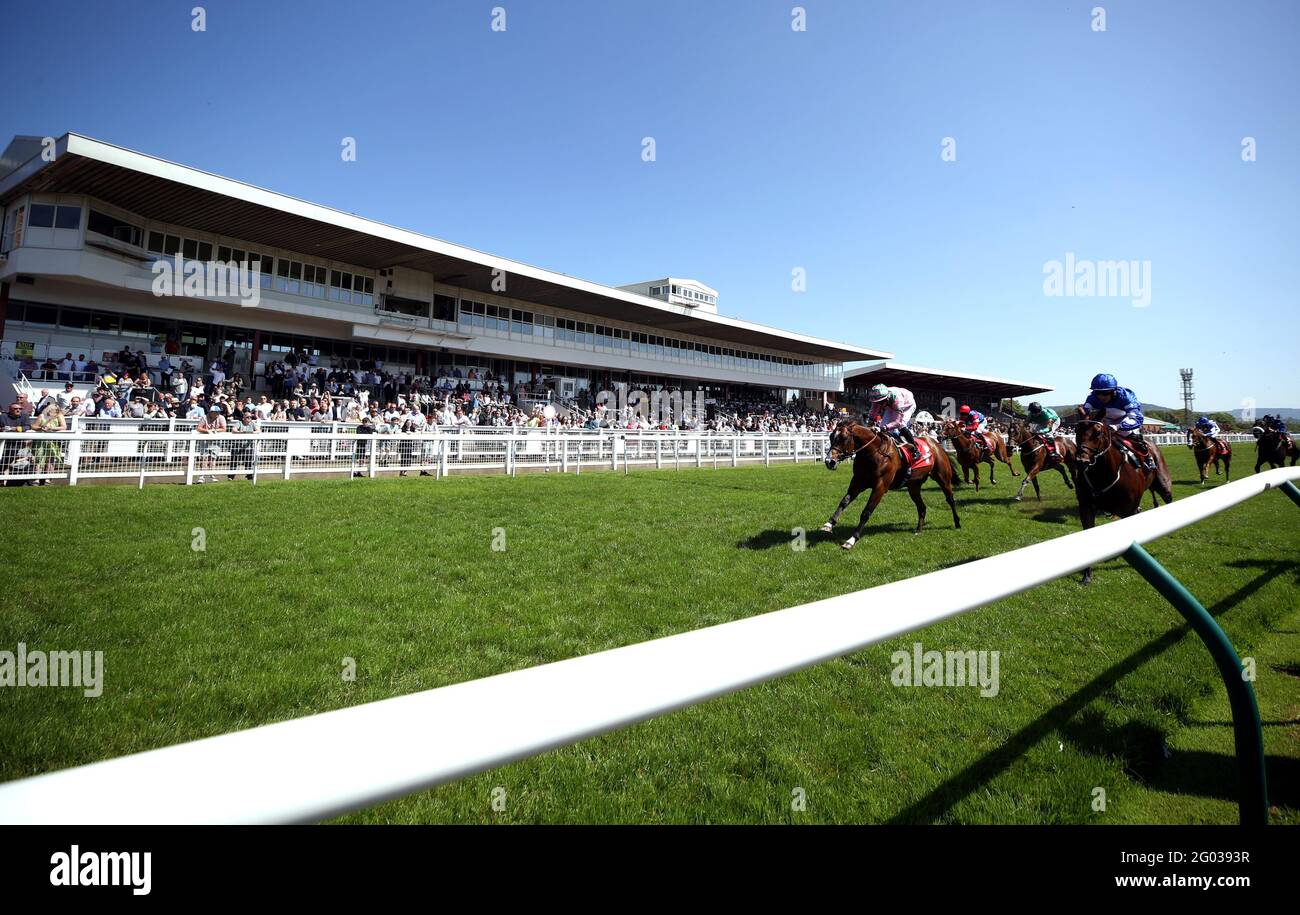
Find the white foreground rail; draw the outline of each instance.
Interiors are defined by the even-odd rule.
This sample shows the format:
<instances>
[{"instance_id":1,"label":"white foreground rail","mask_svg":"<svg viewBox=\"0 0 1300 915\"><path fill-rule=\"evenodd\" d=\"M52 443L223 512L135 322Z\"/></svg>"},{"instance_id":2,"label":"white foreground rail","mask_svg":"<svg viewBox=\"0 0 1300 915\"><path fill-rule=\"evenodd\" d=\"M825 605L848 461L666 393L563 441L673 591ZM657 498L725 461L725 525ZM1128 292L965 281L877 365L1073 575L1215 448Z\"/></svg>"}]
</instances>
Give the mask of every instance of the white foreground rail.
<instances>
[{"instance_id":1,"label":"white foreground rail","mask_svg":"<svg viewBox=\"0 0 1300 915\"><path fill-rule=\"evenodd\" d=\"M61 824L122 823L313 822L397 797L626 726L812 666L996 601L1124 553L1133 544L1153 540L1300 477L1300 468L1282 468L1255 475L1130 518L925 575L742 620L545 665L0 784L0 822Z\"/></svg>"}]
</instances>

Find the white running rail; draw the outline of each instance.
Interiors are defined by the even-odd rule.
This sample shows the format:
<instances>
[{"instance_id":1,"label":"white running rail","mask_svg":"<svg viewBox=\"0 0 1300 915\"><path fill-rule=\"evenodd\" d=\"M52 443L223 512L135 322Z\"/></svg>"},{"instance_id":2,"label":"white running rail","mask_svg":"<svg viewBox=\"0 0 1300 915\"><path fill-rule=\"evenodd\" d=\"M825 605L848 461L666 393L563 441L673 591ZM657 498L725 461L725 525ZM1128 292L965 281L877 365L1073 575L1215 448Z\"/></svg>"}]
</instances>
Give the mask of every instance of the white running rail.
<instances>
[{"instance_id":1,"label":"white running rail","mask_svg":"<svg viewBox=\"0 0 1300 915\"><path fill-rule=\"evenodd\" d=\"M823 662L940 621L1121 555L1131 544L1148 542L1300 477L1300 468L1283 468L1258 474L1129 518L948 569L738 621L541 666L150 751L0 785L0 823L54 824L131 823L287 823L316 821L453 780L639 722Z\"/></svg>"}]
</instances>

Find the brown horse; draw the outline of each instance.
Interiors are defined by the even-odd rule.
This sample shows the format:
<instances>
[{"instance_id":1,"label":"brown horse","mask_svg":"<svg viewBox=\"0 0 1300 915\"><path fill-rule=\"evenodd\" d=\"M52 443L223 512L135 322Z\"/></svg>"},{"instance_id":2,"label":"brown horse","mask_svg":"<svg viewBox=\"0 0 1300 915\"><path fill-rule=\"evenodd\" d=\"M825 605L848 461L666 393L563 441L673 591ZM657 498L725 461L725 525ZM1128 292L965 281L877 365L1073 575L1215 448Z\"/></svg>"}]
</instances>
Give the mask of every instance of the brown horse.
<instances>
[{"instance_id":1,"label":"brown horse","mask_svg":"<svg viewBox=\"0 0 1300 915\"><path fill-rule=\"evenodd\" d=\"M1198 428L1191 428L1188 437L1188 446L1193 452L1198 467L1200 483L1203 487L1208 479L1207 466L1213 464L1215 476L1220 475L1220 462L1222 462L1226 481L1230 481L1230 469L1232 453L1231 446L1226 442L1212 439Z\"/></svg>"},{"instance_id":2,"label":"brown horse","mask_svg":"<svg viewBox=\"0 0 1300 915\"><path fill-rule=\"evenodd\" d=\"M962 469L964 482L970 483L970 473L973 468L975 491L979 492L980 482L980 463L989 464L989 483L996 486L996 480L994 475L995 459L1007 465L1013 477L1019 476L1011 462L1010 455L1006 442L996 431L985 433L992 442L992 447L981 447L974 437L963 432L956 421L949 420L944 422L941 428L941 435L953 442L958 462Z\"/></svg>"},{"instance_id":3,"label":"brown horse","mask_svg":"<svg viewBox=\"0 0 1300 915\"><path fill-rule=\"evenodd\" d=\"M1300 455L1300 450L1294 442L1277 431L1271 430L1256 432L1257 459L1254 472L1259 473L1263 464L1268 463L1271 469L1286 466L1286 461L1290 457L1291 466L1295 466Z\"/></svg>"},{"instance_id":4,"label":"brown horse","mask_svg":"<svg viewBox=\"0 0 1300 915\"><path fill-rule=\"evenodd\" d=\"M1075 487L1065 467L1074 458L1075 446L1070 440L1061 436L1055 436L1052 441L1060 460L1054 460L1050 453L1045 435L1031 431L1027 423L1017 422L1010 426L1009 435L1012 446L1018 448L1026 475L1013 499L1020 501L1026 485L1032 483L1037 498L1041 501L1041 493L1036 476L1047 470L1057 470L1070 490Z\"/></svg>"},{"instance_id":5,"label":"brown horse","mask_svg":"<svg viewBox=\"0 0 1300 915\"><path fill-rule=\"evenodd\" d=\"M1140 512L1143 494L1151 489L1154 508L1157 494L1168 504L1173 498L1169 471L1163 455L1155 444L1147 443L1155 468L1149 471L1134 457L1120 435L1114 429L1097 420L1080 420L1075 427L1076 451L1072 464L1081 523L1085 530L1095 527L1096 514L1099 510L1121 518L1129 517ZM1091 567L1084 569L1082 584L1091 583L1092 571Z\"/></svg>"},{"instance_id":6,"label":"brown horse","mask_svg":"<svg viewBox=\"0 0 1300 915\"><path fill-rule=\"evenodd\" d=\"M863 491L870 490L871 494L853 535L841 545L845 550L851 549L862 536L866 525L887 491L902 486L906 458L895 438L877 425L865 426L850 420L842 420L830 432L830 448L825 464L832 471L841 461L853 458L853 472L847 492L830 518L820 529L829 534L849 504ZM931 477L943 490L957 529L961 527L953 495L954 469L946 453L935 439L918 434L916 440L928 444L933 462L929 468L914 469L905 485L919 513L915 534L922 533L926 516L926 507L920 495L921 485Z\"/></svg>"}]
</instances>

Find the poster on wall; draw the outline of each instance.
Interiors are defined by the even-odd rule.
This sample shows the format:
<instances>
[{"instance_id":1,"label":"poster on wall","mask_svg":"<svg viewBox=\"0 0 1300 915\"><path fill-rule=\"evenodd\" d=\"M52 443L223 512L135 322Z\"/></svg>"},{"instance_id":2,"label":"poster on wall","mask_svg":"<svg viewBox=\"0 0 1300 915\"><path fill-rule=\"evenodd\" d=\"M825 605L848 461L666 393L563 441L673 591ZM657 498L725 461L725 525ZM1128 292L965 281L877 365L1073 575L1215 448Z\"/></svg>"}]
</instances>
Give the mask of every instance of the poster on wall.
<instances>
[{"instance_id":1,"label":"poster on wall","mask_svg":"<svg viewBox=\"0 0 1300 915\"><path fill-rule=\"evenodd\" d=\"M25 341L16 341L14 345L14 354L15 358L34 357L34 343Z\"/></svg>"}]
</instances>

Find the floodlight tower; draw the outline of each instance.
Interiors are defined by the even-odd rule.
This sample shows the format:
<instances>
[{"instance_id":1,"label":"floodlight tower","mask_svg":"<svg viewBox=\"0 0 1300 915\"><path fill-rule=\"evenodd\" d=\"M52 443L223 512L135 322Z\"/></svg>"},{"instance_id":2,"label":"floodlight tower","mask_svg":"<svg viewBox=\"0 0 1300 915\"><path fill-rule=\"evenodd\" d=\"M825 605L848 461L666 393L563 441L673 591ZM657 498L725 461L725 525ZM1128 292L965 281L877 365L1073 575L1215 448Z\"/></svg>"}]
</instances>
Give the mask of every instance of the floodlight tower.
<instances>
[{"instance_id":1,"label":"floodlight tower","mask_svg":"<svg viewBox=\"0 0 1300 915\"><path fill-rule=\"evenodd\" d=\"M1184 409L1184 427L1190 427L1194 403L1193 378L1193 370L1189 368L1181 368L1179 372L1181 380Z\"/></svg>"}]
</instances>

